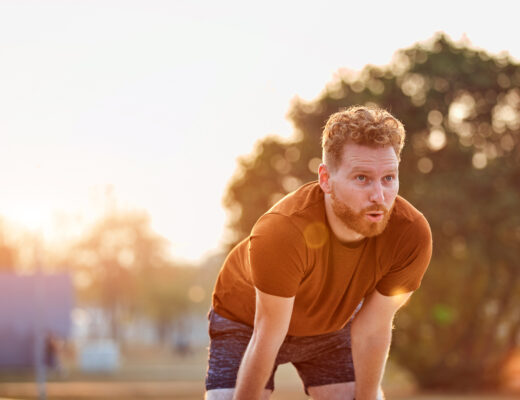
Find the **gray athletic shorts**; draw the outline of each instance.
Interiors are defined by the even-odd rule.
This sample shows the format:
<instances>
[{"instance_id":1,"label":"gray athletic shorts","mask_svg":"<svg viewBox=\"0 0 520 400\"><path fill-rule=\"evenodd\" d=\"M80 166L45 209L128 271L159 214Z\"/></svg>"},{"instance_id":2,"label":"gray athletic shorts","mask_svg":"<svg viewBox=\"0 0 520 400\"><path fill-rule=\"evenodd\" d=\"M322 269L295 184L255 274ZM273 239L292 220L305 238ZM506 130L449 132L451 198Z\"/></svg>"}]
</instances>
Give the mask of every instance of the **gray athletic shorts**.
<instances>
[{"instance_id":1,"label":"gray athletic shorts","mask_svg":"<svg viewBox=\"0 0 520 400\"><path fill-rule=\"evenodd\" d=\"M338 331L326 334L311 336L286 336L277 356L272 373L266 385L266 389L274 390L274 375L278 365L290 362L294 365L303 382L306 394L308 387L355 381L354 370L351 351L350 328L350 321L345 327ZM208 368L205 382L207 390L235 387L238 370L244 353L252 335L253 330L250 326L224 318L212 310L208 314L210 342Z\"/></svg>"}]
</instances>

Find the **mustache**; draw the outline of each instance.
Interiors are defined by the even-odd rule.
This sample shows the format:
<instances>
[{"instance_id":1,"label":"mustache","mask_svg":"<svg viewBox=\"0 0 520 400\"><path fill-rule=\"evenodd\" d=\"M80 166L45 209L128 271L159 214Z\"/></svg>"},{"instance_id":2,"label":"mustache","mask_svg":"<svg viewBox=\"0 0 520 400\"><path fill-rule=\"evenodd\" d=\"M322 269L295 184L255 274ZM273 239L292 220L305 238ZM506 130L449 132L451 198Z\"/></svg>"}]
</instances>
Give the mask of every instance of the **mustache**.
<instances>
[{"instance_id":1,"label":"mustache","mask_svg":"<svg viewBox=\"0 0 520 400\"><path fill-rule=\"evenodd\" d=\"M361 213L367 213L371 212L380 211L386 214L390 211L382 205L374 205L365 208L361 210Z\"/></svg>"}]
</instances>

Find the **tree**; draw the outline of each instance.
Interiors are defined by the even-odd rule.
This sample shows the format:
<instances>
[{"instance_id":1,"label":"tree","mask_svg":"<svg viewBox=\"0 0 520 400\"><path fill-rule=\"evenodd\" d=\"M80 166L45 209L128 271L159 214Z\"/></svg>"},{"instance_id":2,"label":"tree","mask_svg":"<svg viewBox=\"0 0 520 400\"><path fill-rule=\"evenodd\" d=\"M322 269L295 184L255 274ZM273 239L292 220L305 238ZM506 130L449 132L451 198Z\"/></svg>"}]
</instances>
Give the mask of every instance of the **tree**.
<instances>
[{"instance_id":1,"label":"tree","mask_svg":"<svg viewBox=\"0 0 520 400\"><path fill-rule=\"evenodd\" d=\"M188 295L189 288L191 287L192 275L197 272L194 267L187 267L183 268L168 266L152 268L146 273L142 275L138 283L139 288L138 307L141 313L151 318L155 323L160 342L166 345L170 344L168 340L171 328L172 322L190 311L192 305Z\"/></svg>"},{"instance_id":2,"label":"tree","mask_svg":"<svg viewBox=\"0 0 520 400\"><path fill-rule=\"evenodd\" d=\"M478 385L499 385L504 361L514 349L520 346L520 265L517 258L520 245L520 145L520 66L504 54L496 56L474 49L467 43L455 43L440 33L430 40L397 52L392 63L385 67L367 66L358 74L342 69L318 98L312 101L293 100L288 116L294 124L295 134L293 141L283 141L275 137L268 137L258 142L252 155L240 159L237 172L230 182L224 202L232 215L230 226L235 231L237 241L247 235L257 218L286 193L295 189L302 183L314 180L321 157L320 136L328 116L342 108L357 104L374 104L388 109L403 122L407 131L407 140L400 168L401 194L425 214L431 226L434 239L434 254L421 288L398 317L392 356L412 372L421 386L427 388L443 387L474 388Z\"/></svg>"},{"instance_id":3,"label":"tree","mask_svg":"<svg viewBox=\"0 0 520 400\"><path fill-rule=\"evenodd\" d=\"M19 234L13 235L14 228L4 221L0 215L0 273L12 273L21 269L20 251L22 247L22 240ZM25 240L24 245L32 244L30 240ZM19 237L13 240L13 236L18 236ZM23 238L27 239L27 237Z\"/></svg>"},{"instance_id":4,"label":"tree","mask_svg":"<svg viewBox=\"0 0 520 400\"><path fill-rule=\"evenodd\" d=\"M97 305L103 307L110 317L112 338L119 339L121 322L136 315L145 313L152 308L163 308L164 296L156 296L155 287L148 284L152 276L156 283L159 275L162 275L162 284L174 286L176 275L172 273L166 274L160 272L174 267L167 254L167 241L151 230L149 215L141 212L113 212L100 219L68 252L61 264L68 263L73 269L81 285L79 294L82 302ZM164 313L149 312L149 316L156 321L160 333L164 322ZM175 302L169 302L168 307L175 309ZM142 303L141 299L147 299L146 305Z\"/></svg>"}]
</instances>

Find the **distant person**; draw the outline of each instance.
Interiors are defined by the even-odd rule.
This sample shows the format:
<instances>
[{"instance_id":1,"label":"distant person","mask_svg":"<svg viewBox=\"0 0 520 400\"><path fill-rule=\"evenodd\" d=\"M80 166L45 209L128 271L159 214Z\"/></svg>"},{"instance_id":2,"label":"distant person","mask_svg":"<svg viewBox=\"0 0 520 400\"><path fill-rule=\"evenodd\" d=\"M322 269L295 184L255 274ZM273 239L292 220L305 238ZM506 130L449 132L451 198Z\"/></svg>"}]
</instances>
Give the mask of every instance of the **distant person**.
<instances>
[{"instance_id":1,"label":"distant person","mask_svg":"<svg viewBox=\"0 0 520 400\"><path fill-rule=\"evenodd\" d=\"M317 400L347 399L370 400L384 398L380 386L391 341L392 322L396 312L419 286L431 258L432 246L431 232L426 218L399 194L398 168L405 137L404 125L385 110L357 106L331 115L324 129L322 138L323 160L318 172L319 181L306 184L285 197L258 219L250 235L230 252L217 278L209 319L210 345L205 399L267 399L274 388L274 375L277 365L290 362L296 367L308 395Z\"/></svg>"},{"instance_id":2,"label":"distant person","mask_svg":"<svg viewBox=\"0 0 520 400\"><path fill-rule=\"evenodd\" d=\"M185 332L181 331L180 330L175 337L174 345L175 353L183 357L188 355L191 354L191 348L190 344L189 337Z\"/></svg>"},{"instance_id":3,"label":"distant person","mask_svg":"<svg viewBox=\"0 0 520 400\"><path fill-rule=\"evenodd\" d=\"M59 353L59 347L58 340L53 333L48 333L45 338L44 353L44 360L46 367L52 370L58 370L60 366Z\"/></svg>"}]
</instances>

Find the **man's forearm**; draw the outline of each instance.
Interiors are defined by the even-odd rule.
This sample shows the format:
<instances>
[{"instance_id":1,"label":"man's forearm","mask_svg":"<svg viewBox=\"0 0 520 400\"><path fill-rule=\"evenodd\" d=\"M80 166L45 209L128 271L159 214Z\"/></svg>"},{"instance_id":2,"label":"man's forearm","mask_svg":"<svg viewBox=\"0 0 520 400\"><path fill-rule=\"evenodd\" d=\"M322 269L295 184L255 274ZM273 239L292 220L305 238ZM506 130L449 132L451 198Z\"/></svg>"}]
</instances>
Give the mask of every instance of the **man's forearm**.
<instances>
[{"instance_id":1,"label":"man's forearm","mask_svg":"<svg viewBox=\"0 0 520 400\"><path fill-rule=\"evenodd\" d=\"M270 349L263 346L259 346L253 337L250 342L243 357L238 374L235 392L233 400L259 400L263 390L272 372L277 352L277 349Z\"/></svg>"},{"instance_id":2,"label":"man's forearm","mask_svg":"<svg viewBox=\"0 0 520 400\"><path fill-rule=\"evenodd\" d=\"M367 334L363 335L363 332L353 332L352 337L352 351L356 382L356 400L376 400L378 397L378 390L381 384L382 379L391 341L391 327L387 330L373 334Z\"/></svg>"}]
</instances>

